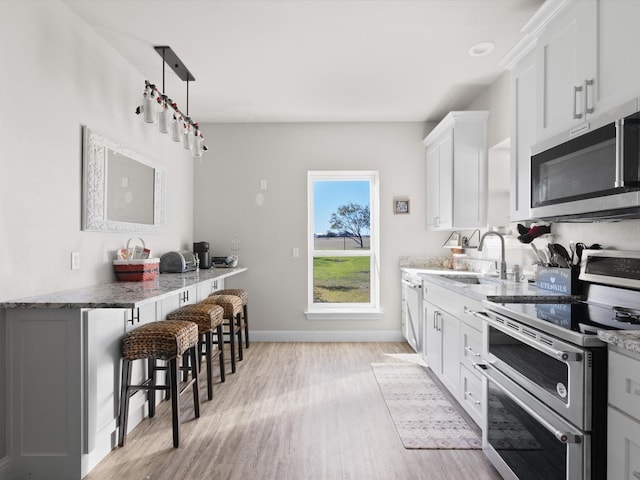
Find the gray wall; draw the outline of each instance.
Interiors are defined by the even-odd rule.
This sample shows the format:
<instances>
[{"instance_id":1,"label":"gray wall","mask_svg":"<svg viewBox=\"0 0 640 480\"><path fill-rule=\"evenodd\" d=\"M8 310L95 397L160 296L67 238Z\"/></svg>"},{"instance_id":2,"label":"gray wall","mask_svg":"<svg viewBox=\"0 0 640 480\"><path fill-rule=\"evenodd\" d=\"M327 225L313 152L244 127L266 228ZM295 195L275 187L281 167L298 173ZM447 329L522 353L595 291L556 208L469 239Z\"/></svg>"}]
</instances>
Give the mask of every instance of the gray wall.
<instances>
[{"instance_id":1,"label":"gray wall","mask_svg":"<svg viewBox=\"0 0 640 480\"><path fill-rule=\"evenodd\" d=\"M248 272L227 283L248 288L251 298L251 325L264 338L299 339L334 338L380 338L390 335L398 336L400 327L400 279L398 260L401 255L445 255L441 246L448 234L425 232L423 123L382 123L346 124L212 124L203 126L210 148L205 161L195 163L195 237L197 241L209 241L215 255L228 255L233 237L240 238L240 263L249 267ZM307 304L307 174L308 170L380 170L381 273L381 304L385 314L381 321L308 321L303 313ZM411 211L410 215L394 215L392 211L393 196L409 196ZM294 246L301 250L298 258L291 257ZM267 190L260 191L261 179L267 180ZM265 196L262 206L255 201L258 194Z\"/></svg>"},{"instance_id":2,"label":"gray wall","mask_svg":"<svg viewBox=\"0 0 640 480\"><path fill-rule=\"evenodd\" d=\"M164 165L167 173L168 198L167 227L161 234L143 235L147 245L156 254L190 245L193 232L192 161L188 153L146 125L133 113L144 88L144 78L60 1L4 1L0 2L0 57L3 63L0 78L3 112L0 118L0 295L2 300L114 281L111 262L117 249L123 246L130 234L81 232L81 126L85 125ZM0 354L0 465L5 454L5 358ZM71 251L80 251L81 269L70 271ZM5 321L0 317L0 340L4 345Z\"/></svg>"}]
</instances>

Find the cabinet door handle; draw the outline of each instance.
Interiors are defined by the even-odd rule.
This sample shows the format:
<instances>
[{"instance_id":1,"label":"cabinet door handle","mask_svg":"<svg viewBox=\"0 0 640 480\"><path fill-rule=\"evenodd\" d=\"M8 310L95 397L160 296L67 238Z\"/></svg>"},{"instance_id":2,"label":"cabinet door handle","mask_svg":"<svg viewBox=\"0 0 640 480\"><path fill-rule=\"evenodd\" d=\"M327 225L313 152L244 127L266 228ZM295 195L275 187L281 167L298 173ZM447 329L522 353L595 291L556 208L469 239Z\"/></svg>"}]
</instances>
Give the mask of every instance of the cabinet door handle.
<instances>
[{"instance_id":1,"label":"cabinet door handle","mask_svg":"<svg viewBox=\"0 0 640 480\"><path fill-rule=\"evenodd\" d=\"M594 113L594 108L595 100L594 96L595 92L594 87L594 79L590 79L585 81L585 97L586 107L585 111L588 115ZM591 102L589 100L591 96ZM590 94L591 91L591 95Z\"/></svg>"},{"instance_id":2,"label":"cabinet door handle","mask_svg":"<svg viewBox=\"0 0 640 480\"><path fill-rule=\"evenodd\" d=\"M475 400L471 392L465 391L464 394L468 397L469 397L472 403L476 405L480 405L481 402L479 400Z\"/></svg>"},{"instance_id":3,"label":"cabinet door handle","mask_svg":"<svg viewBox=\"0 0 640 480\"><path fill-rule=\"evenodd\" d=\"M475 357L480 357L481 355L480 353L476 353L471 347L467 346L465 346L464 349L466 351L472 356Z\"/></svg>"},{"instance_id":4,"label":"cabinet door handle","mask_svg":"<svg viewBox=\"0 0 640 480\"><path fill-rule=\"evenodd\" d=\"M573 119L578 119L582 118L582 113L578 113L577 110L578 103L577 99L578 93L583 91L582 85L578 85L580 86L574 86L573 105Z\"/></svg>"},{"instance_id":5,"label":"cabinet door handle","mask_svg":"<svg viewBox=\"0 0 640 480\"><path fill-rule=\"evenodd\" d=\"M623 144L624 146L624 119L619 119L615 121L616 135L616 151L615 149L616 159L615 180L614 187L619 188L625 186L625 178L624 174L625 164L625 158Z\"/></svg>"},{"instance_id":6,"label":"cabinet door handle","mask_svg":"<svg viewBox=\"0 0 640 480\"><path fill-rule=\"evenodd\" d=\"M634 477L640 480L640 472L636 471L634 471L632 472Z\"/></svg>"}]
</instances>

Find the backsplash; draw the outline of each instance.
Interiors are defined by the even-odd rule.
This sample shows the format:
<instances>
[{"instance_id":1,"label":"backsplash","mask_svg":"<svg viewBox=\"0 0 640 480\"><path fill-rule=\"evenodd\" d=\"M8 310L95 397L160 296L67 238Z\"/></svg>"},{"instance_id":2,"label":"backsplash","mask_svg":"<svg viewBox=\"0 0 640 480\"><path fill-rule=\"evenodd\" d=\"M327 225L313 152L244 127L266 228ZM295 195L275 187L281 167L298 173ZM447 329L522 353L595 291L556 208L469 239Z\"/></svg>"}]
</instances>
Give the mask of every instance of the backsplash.
<instances>
[{"instance_id":1,"label":"backsplash","mask_svg":"<svg viewBox=\"0 0 640 480\"><path fill-rule=\"evenodd\" d=\"M468 257L457 257L456 266L452 265L452 256L402 256L399 260L399 264L400 268L448 269L452 268L461 270L465 270L484 273L493 273L496 269L496 262L491 259L484 259Z\"/></svg>"}]
</instances>

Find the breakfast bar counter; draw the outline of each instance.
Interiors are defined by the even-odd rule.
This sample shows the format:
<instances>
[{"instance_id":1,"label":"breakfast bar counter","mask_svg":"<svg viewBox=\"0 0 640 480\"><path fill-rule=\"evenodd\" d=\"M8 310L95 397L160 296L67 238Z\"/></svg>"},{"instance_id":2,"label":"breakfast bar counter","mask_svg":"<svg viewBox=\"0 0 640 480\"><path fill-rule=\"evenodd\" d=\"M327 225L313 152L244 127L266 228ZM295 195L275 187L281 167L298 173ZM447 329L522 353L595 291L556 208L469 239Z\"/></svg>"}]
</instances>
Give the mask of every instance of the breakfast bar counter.
<instances>
[{"instance_id":1,"label":"breakfast bar counter","mask_svg":"<svg viewBox=\"0 0 640 480\"><path fill-rule=\"evenodd\" d=\"M167 314L183 305L196 303L224 286L225 279L248 270L240 268L215 268L184 273L160 274L156 280L141 282L116 282L1 302L0 308L4 310L7 325L8 453L10 460L7 478L24 478L50 480L82 479L116 446L118 427L119 393L122 336L127 332L145 323L164 320ZM129 430L146 417L147 403L145 392L138 392L130 398ZM141 379L143 372L134 370L134 381Z\"/></svg>"},{"instance_id":2,"label":"breakfast bar counter","mask_svg":"<svg viewBox=\"0 0 640 480\"><path fill-rule=\"evenodd\" d=\"M0 302L0 308L10 309L18 308L137 308L149 303L154 303L167 296L175 294L179 290L200 285L209 281L221 280L245 271L247 267L237 267L233 268L214 268L182 273L161 273L156 280L141 282L117 282L91 286L8 301Z\"/></svg>"}]
</instances>

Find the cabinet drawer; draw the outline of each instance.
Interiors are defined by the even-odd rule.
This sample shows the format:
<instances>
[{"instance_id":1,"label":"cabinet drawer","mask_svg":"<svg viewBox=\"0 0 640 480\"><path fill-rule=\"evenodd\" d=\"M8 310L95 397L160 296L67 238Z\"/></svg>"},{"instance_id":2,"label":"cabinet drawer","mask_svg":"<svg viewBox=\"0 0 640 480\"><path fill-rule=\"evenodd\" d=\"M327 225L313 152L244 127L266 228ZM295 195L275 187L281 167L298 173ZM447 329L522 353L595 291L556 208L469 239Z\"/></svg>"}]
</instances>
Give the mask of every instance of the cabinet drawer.
<instances>
[{"instance_id":1,"label":"cabinet drawer","mask_svg":"<svg viewBox=\"0 0 640 480\"><path fill-rule=\"evenodd\" d=\"M472 371L473 371L473 364L479 362L480 360L482 349L482 332L472 328L463 322L461 322L460 334L461 346L461 363Z\"/></svg>"},{"instance_id":2,"label":"cabinet drawer","mask_svg":"<svg viewBox=\"0 0 640 480\"><path fill-rule=\"evenodd\" d=\"M460 400L463 407L472 418L478 425L482 425L482 413L483 409L482 402L482 383L480 378L472 371L471 371L463 365L461 365L461 396Z\"/></svg>"},{"instance_id":3,"label":"cabinet drawer","mask_svg":"<svg viewBox=\"0 0 640 480\"><path fill-rule=\"evenodd\" d=\"M640 420L640 361L614 351L609 350L608 385L608 389L609 403L635 418Z\"/></svg>"},{"instance_id":4,"label":"cabinet drawer","mask_svg":"<svg viewBox=\"0 0 640 480\"><path fill-rule=\"evenodd\" d=\"M608 419L607 478L612 479L640 479L640 424L610 406L608 409Z\"/></svg>"}]
</instances>

